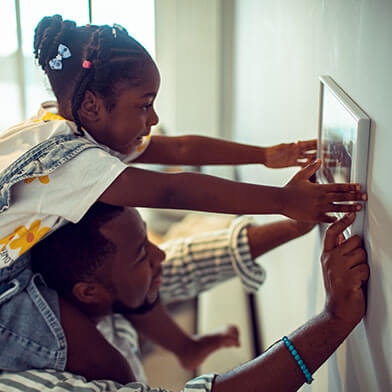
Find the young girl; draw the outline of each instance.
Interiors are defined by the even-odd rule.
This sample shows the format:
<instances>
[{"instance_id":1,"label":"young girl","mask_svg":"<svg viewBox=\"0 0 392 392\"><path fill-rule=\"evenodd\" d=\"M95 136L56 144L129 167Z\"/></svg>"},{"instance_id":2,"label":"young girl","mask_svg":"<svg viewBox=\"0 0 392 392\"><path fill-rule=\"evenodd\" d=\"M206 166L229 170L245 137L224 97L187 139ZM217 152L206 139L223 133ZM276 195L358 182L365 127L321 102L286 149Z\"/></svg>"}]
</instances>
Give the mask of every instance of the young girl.
<instances>
[{"instance_id":1,"label":"young girl","mask_svg":"<svg viewBox=\"0 0 392 392\"><path fill-rule=\"evenodd\" d=\"M314 141L268 148L253 147L199 136L174 137L150 136L151 127L159 122L153 106L160 82L158 69L146 50L119 26L76 26L73 21L63 21L60 15L43 18L36 28L34 42L35 56L48 77L57 99L58 109L54 113L42 108L37 117L11 128L3 134L0 144L0 210L2 218L0 226L0 344L3 349L0 355L0 368L13 370L48 367L79 372L67 360L67 355L72 349L66 342L67 330L63 331L60 323L72 317L72 308L59 306L57 294L47 288L39 275L32 275L28 250L48 233L54 231L68 221L77 222L97 199L111 205L184 209L237 214L282 214L297 220L329 222L333 220L327 213L360 210L360 204L335 203L367 199L357 184L336 184L322 185L308 181L320 166L319 160L305 167L284 187L271 187L235 182L195 173L162 173L131 167L127 162L193 165L263 163L272 167L296 165L299 160L311 161L314 156L308 152L316 147ZM120 379L115 369L108 369L104 377Z\"/></svg>"}]
</instances>

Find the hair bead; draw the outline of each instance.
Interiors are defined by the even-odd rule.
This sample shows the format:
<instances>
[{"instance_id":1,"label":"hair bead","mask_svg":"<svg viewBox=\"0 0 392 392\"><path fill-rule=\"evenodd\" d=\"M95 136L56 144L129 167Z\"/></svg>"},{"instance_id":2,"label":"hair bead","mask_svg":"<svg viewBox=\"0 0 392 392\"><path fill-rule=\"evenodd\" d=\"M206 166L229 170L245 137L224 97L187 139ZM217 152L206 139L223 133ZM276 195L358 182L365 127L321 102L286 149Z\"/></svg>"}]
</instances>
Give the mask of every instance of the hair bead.
<instances>
[{"instance_id":1,"label":"hair bead","mask_svg":"<svg viewBox=\"0 0 392 392\"><path fill-rule=\"evenodd\" d=\"M87 60L84 60L82 64L82 68L89 69L90 69L92 65L91 61Z\"/></svg>"}]
</instances>

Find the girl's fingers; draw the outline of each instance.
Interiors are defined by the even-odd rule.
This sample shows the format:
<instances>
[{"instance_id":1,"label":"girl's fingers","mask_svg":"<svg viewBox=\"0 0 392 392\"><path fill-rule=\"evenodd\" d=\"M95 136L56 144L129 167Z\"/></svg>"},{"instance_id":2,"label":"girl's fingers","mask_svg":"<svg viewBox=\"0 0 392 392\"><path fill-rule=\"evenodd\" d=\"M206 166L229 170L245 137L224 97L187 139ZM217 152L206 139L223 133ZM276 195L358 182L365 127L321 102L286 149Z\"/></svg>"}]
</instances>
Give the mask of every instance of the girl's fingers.
<instances>
[{"instance_id":1,"label":"girl's fingers","mask_svg":"<svg viewBox=\"0 0 392 392\"><path fill-rule=\"evenodd\" d=\"M316 160L299 171L295 176L296 179L308 179L319 169L321 164L321 160Z\"/></svg>"},{"instance_id":2,"label":"girl's fingers","mask_svg":"<svg viewBox=\"0 0 392 392\"><path fill-rule=\"evenodd\" d=\"M304 152L299 154L299 158L304 159L310 159L315 160L317 156L317 153L315 152L310 153L308 152Z\"/></svg>"},{"instance_id":3,"label":"girl's fingers","mask_svg":"<svg viewBox=\"0 0 392 392\"><path fill-rule=\"evenodd\" d=\"M325 212L357 212L361 210L362 208L361 204L356 203L354 204L337 204L329 203L327 208L326 208Z\"/></svg>"},{"instance_id":4,"label":"girl's fingers","mask_svg":"<svg viewBox=\"0 0 392 392\"><path fill-rule=\"evenodd\" d=\"M320 187L327 192L343 192L356 191L360 191L362 187L361 186L360 184L352 183L337 183L335 184L321 184Z\"/></svg>"},{"instance_id":5,"label":"girl's fingers","mask_svg":"<svg viewBox=\"0 0 392 392\"><path fill-rule=\"evenodd\" d=\"M319 220L320 222L327 223L332 223L336 221L337 219L336 217L327 215L328 214L322 214L321 216L320 214Z\"/></svg>"},{"instance_id":6,"label":"girl's fingers","mask_svg":"<svg viewBox=\"0 0 392 392\"><path fill-rule=\"evenodd\" d=\"M313 150L317 149L317 139L312 139L310 140L302 141L298 141L297 143L301 151L308 150Z\"/></svg>"},{"instance_id":7,"label":"girl's fingers","mask_svg":"<svg viewBox=\"0 0 392 392\"><path fill-rule=\"evenodd\" d=\"M298 158L296 161L297 165L303 167L301 168L305 167L310 164L314 161L314 159L310 159Z\"/></svg>"},{"instance_id":8,"label":"girl's fingers","mask_svg":"<svg viewBox=\"0 0 392 392\"><path fill-rule=\"evenodd\" d=\"M326 198L330 203L334 202L353 201L357 201L361 200L362 201L366 200L366 197L364 200L364 194L361 192L350 192L344 193L330 192L332 193L328 193Z\"/></svg>"}]
</instances>

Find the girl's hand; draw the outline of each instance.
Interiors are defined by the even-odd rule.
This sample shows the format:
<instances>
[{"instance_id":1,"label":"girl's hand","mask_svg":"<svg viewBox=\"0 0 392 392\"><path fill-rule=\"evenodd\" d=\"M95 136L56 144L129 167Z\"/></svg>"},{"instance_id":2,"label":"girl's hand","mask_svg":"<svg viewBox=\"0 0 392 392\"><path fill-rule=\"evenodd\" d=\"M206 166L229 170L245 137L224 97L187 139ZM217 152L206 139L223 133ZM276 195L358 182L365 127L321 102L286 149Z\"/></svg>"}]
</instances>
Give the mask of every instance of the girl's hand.
<instances>
[{"instance_id":1,"label":"girl's hand","mask_svg":"<svg viewBox=\"0 0 392 392\"><path fill-rule=\"evenodd\" d=\"M293 226L294 224L295 228L300 235L303 235L309 232L313 229L316 224L315 222L294 221L293 221Z\"/></svg>"},{"instance_id":2,"label":"girl's hand","mask_svg":"<svg viewBox=\"0 0 392 392\"><path fill-rule=\"evenodd\" d=\"M322 161L318 160L304 168L297 173L283 189L283 214L293 219L302 221L325 222L334 222L337 218L327 215L327 213L334 212L344 212L359 211L362 207L359 203L351 204L343 202L362 201L367 200L367 194L360 192L361 187L360 184L322 184L312 183L309 179L320 167ZM339 202L339 204L334 203Z\"/></svg>"},{"instance_id":3,"label":"girl's hand","mask_svg":"<svg viewBox=\"0 0 392 392\"><path fill-rule=\"evenodd\" d=\"M365 298L363 288L369 277L369 268L366 262L366 253L363 247L360 237L356 235L342 242L341 237L342 232L355 220L355 214L348 214L330 226L327 231L324 240L324 245L321 260L324 282L326 293L326 311L334 317L349 323L357 324L361 319L365 313Z\"/></svg>"},{"instance_id":4,"label":"girl's hand","mask_svg":"<svg viewBox=\"0 0 392 392\"><path fill-rule=\"evenodd\" d=\"M271 168L282 168L296 166L305 167L316 159L317 139L311 139L313 140L299 141L295 143L281 144L265 148L265 157L264 166Z\"/></svg>"}]
</instances>

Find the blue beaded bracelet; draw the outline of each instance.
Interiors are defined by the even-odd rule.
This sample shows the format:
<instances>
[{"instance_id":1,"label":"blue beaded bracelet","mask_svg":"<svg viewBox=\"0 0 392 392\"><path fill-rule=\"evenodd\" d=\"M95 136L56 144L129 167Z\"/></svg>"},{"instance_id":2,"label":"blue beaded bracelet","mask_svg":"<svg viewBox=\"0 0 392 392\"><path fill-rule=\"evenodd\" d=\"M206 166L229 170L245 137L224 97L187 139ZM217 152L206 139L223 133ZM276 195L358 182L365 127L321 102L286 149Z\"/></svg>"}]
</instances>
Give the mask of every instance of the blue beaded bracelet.
<instances>
[{"instance_id":1,"label":"blue beaded bracelet","mask_svg":"<svg viewBox=\"0 0 392 392\"><path fill-rule=\"evenodd\" d=\"M310 372L302 359L299 354L295 349L290 340L285 336L282 339L285 344L293 356L304 375L306 379L306 383L311 384L313 380L312 376Z\"/></svg>"}]
</instances>

